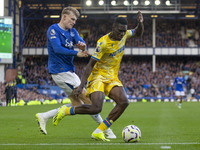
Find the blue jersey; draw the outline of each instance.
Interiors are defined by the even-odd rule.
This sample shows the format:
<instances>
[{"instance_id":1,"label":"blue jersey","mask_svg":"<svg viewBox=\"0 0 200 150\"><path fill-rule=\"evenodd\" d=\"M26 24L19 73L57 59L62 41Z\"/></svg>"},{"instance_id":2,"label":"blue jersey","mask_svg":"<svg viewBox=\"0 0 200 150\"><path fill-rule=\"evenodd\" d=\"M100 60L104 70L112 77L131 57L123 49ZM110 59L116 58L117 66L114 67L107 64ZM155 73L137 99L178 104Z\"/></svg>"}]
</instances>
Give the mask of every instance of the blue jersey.
<instances>
[{"instance_id":1,"label":"blue jersey","mask_svg":"<svg viewBox=\"0 0 200 150\"><path fill-rule=\"evenodd\" d=\"M58 24L54 24L50 26L47 32L47 39L48 57L48 67L49 73L53 74L70 71L74 72L75 70L73 63L74 56L77 56L78 51L75 51L74 49L74 45L78 43L78 41L85 43L78 33L74 28L66 30L62 29Z\"/></svg>"},{"instance_id":2,"label":"blue jersey","mask_svg":"<svg viewBox=\"0 0 200 150\"><path fill-rule=\"evenodd\" d=\"M180 76L176 77L174 83L173 82L173 87L174 87L176 83L175 91L184 91L183 87L183 83L184 84L186 88L186 82L184 77L178 77Z\"/></svg>"}]
</instances>

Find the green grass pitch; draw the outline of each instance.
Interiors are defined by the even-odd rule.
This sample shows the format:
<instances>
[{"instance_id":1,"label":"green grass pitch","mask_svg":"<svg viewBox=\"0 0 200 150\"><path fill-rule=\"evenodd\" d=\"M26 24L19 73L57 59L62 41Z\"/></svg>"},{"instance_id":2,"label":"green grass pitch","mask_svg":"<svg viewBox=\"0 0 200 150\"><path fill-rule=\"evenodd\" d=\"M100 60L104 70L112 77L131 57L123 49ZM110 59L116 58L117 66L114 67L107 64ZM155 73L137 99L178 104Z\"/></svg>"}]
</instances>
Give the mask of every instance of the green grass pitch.
<instances>
[{"instance_id":1,"label":"green grass pitch","mask_svg":"<svg viewBox=\"0 0 200 150\"><path fill-rule=\"evenodd\" d=\"M10 32L4 32L0 31L0 52L3 53L11 53L12 51L12 41L11 43L12 33Z\"/></svg>"},{"instance_id":2,"label":"green grass pitch","mask_svg":"<svg viewBox=\"0 0 200 150\"><path fill-rule=\"evenodd\" d=\"M153 103L148 102L146 103L139 102L137 103L131 103L124 113L111 127L118 138L108 142L96 141L91 139L90 136L94 129L96 129L97 125L90 116L86 115L66 116L56 127L52 125L52 119L47 122L47 130L48 134L44 135L40 133L35 117L36 112L43 112L60 106L62 105L50 105L7 107L0 107L0 150L8 149L12 150L17 149L26 149L30 150L35 149L61 149L92 150L100 150L104 149L109 150L158 150L162 149L183 150L200 150L200 102L183 102L182 109L178 109L174 102L173 103L169 102ZM124 143L121 137L121 134L124 127L131 124L133 124L139 127L142 133L142 137L140 143ZM101 114L104 119L113 107L113 103L104 103L103 110Z\"/></svg>"}]
</instances>

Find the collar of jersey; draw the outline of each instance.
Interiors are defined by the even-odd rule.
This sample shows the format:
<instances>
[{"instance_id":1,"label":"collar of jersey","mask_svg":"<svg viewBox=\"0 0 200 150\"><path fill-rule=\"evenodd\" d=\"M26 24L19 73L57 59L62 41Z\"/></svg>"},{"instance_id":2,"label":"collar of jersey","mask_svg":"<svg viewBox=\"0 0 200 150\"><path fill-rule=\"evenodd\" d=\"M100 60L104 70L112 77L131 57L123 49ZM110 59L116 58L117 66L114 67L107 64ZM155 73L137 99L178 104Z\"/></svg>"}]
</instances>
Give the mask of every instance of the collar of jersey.
<instances>
[{"instance_id":1,"label":"collar of jersey","mask_svg":"<svg viewBox=\"0 0 200 150\"><path fill-rule=\"evenodd\" d=\"M69 30L70 29L65 30L57 23L58 28L63 32L65 32Z\"/></svg>"}]
</instances>

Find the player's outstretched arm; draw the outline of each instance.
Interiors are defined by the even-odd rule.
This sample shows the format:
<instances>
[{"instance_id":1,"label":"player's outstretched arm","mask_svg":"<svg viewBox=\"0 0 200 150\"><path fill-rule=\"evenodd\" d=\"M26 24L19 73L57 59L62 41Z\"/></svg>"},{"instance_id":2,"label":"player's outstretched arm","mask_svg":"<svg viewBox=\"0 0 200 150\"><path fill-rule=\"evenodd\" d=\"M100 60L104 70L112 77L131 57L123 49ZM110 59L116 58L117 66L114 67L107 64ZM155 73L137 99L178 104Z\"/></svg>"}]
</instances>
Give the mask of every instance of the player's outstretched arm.
<instances>
[{"instance_id":1,"label":"player's outstretched arm","mask_svg":"<svg viewBox=\"0 0 200 150\"><path fill-rule=\"evenodd\" d=\"M144 21L142 13L139 11L138 10L137 17L137 21L138 23L135 29L135 32L134 37L141 37L143 35L144 29L143 21Z\"/></svg>"},{"instance_id":2,"label":"player's outstretched arm","mask_svg":"<svg viewBox=\"0 0 200 150\"><path fill-rule=\"evenodd\" d=\"M91 58L85 69L85 70L81 79L81 83L80 86L72 93L77 97L81 94L84 87L87 82L87 80L92 71L93 68L97 61L98 60L96 60L92 58Z\"/></svg>"},{"instance_id":3,"label":"player's outstretched arm","mask_svg":"<svg viewBox=\"0 0 200 150\"><path fill-rule=\"evenodd\" d=\"M91 53L90 55L88 51L80 51L77 53L77 57L87 57L91 55Z\"/></svg>"},{"instance_id":4,"label":"player's outstretched arm","mask_svg":"<svg viewBox=\"0 0 200 150\"><path fill-rule=\"evenodd\" d=\"M76 45L80 50L85 51L86 47L86 44L80 41L78 41L78 43Z\"/></svg>"}]
</instances>

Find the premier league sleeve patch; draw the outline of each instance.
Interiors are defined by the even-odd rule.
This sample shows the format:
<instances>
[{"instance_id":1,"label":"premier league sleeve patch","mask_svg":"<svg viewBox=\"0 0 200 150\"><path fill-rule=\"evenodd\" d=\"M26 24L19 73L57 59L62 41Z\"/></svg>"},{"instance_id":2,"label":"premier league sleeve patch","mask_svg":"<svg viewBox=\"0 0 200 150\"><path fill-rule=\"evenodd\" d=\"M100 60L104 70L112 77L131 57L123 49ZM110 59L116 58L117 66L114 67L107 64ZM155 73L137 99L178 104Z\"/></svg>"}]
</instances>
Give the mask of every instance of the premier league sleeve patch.
<instances>
[{"instance_id":1,"label":"premier league sleeve patch","mask_svg":"<svg viewBox=\"0 0 200 150\"><path fill-rule=\"evenodd\" d=\"M98 43L100 44L96 47L95 52L98 52L96 53L100 52L101 48L99 47L104 43L102 42L100 43Z\"/></svg>"},{"instance_id":2,"label":"premier league sleeve patch","mask_svg":"<svg viewBox=\"0 0 200 150\"><path fill-rule=\"evenodd\" d=\"M54 29L51 29L50 33L51 35L55 35L56 33Z\"/></svg>"},{"instance_id":3,"label":"premier league sleeve patch","mask_svg":"<svg viewBox=\"0 0 200 150\"><path fill-rule=\"evenodd\" d=\"M98 46L95 50L95 52L98 52L96 53L100 52L100 46Z\"/></svg>"}]
</instances>

